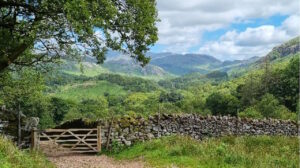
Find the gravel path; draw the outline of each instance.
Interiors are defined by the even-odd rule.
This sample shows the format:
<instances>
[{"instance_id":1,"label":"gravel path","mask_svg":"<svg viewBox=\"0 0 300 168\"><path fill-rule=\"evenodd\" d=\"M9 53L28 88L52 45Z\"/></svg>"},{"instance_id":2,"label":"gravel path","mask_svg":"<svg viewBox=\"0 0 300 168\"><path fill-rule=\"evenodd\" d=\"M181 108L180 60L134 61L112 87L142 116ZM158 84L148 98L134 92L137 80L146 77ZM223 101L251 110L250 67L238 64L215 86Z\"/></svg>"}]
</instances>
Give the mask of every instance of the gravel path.
<instances>
[{"instance_id":1,"label":"gravel path","mask_svg":"<svg viewBox=\"0 0 300 168\"><path fill-rule=\"evenodd\" d=\"M50 156L48 157L49 161L53 162L57 167L58 168L144 168L145 166L143 162L141 161L117 161L112 158L108 157L104 155L97 156L93 155L68 155L66 156Z\"/></svg>"},{"instance_id":2,"label":"gravel path","mask_svg":"<svg viewBox=\"0 0 300 168\"><path fill-rule=\"evenodd\" d=\"M101 155L99 156L95 155L81 154L72 154L65 149L63 148L58 147L57 144L49 142L50 141L46 141L44 142L40 142L39 146L41 150L48 158L48 160L55 164L57 168L144 168L145 166L144 162L140 160L126 161L119 161L115 160L112 158L105 155Z\"/></svg>"}]
</instances>

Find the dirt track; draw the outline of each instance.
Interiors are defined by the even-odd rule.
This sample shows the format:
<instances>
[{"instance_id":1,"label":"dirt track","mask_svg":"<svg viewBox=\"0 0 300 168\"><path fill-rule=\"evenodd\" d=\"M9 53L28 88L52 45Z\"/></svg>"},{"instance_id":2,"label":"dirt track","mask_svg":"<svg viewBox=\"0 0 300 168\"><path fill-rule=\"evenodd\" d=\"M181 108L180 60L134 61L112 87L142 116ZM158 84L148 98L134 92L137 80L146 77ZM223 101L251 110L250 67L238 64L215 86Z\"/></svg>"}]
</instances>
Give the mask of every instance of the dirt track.
<instances>
[{"instance_id":1,"label":"dirt track","mask_svg":"<svg viewBox=\"0 0 300 168\"><path fill-rule=\"evenodd\" d=\"M117 161L111 158L104 155L99 156L91 155L69 155L65 156L52 156L48 157L49 161L53 162L57 167L58 168L143 168L145 167L143 162L141 161Z\"/></svg>"},{"instance_id":2,"label":"dirt track","mask_svg":"<svg viewBox=\"0 0 300 168\"><path fill-rule=\"evenodd\" d=\"M43 141L45 142L40 142L39 147L42 152L48 157L48 160L55 164L57 168L144 168L145 166L144 162L140 160L126 161L119 161L115 160L112 158L105 155L102 155L98 156L94 154L71 154L67 149L59 147L56 143L54 143L47 141Z\"/></svg>"}]
</instances>

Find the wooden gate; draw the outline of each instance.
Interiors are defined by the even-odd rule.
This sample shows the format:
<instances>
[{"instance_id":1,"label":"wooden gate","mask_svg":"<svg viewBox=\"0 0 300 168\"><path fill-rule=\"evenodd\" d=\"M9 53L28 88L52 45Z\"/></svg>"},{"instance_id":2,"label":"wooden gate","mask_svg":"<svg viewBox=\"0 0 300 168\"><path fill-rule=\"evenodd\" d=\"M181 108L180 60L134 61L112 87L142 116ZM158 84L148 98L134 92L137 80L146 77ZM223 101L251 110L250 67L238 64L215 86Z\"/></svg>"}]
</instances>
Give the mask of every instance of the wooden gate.
<instances>
[{"instance_id":1,"label":"wooden gate","mask_svg":"<svg viewBox=\"0 0 300 168\"><path fill-rule=\"evenodd\" d=\"M48 129L40 131L36 130L33 130L32 135L32 147L35 149L40 147L43 150L55 150L66 153L96 153L101 151L101 128L100 126L94 129Z\"/></svg>"}]
</instances>

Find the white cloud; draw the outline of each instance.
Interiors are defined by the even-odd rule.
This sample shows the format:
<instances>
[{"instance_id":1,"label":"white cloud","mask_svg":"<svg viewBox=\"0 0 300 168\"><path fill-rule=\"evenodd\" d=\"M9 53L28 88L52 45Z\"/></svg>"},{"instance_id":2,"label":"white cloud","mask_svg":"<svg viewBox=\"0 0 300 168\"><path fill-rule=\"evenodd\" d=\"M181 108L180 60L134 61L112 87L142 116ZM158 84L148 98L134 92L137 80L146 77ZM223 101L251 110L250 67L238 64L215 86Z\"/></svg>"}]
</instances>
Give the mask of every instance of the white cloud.
<instances>
[{"instance_id":1,"label":"white cloud","mask_svg":"<svg viewBox=\"0 0 300 168\"><path fill-rule=\"evenodd\" d=\"M254 28L248 28L242 32L238 32L234 30L233 31L229 31L220 37L219 41L209 42L200 47L199 52L212 55L219 59L224 60L240 59L244 59L249 58L255 56L263 56L267 54L273 47L282 43L300 34L298 26L294 26L299 22L293 22L299 19L299 15L292 15L283 22L281 26L277 27L270 25L265 25Z\"/></svg>"},{"instance_id":2,"label":"white cloud","mask_svg":"<svg viewBox=\"0 0 300 168\"><path fill-rule=\"evenodd\" d=\"M189 0L185 1L181 0L158 0L157 5L161 21L158 25L159 31L159 39L158 44L163 44L167 46L167 50L175 52L174 49L178 52L186 52L191 47L200 45L201 41L201 36L204 31L211 31L228 26L233 23L246 22L250 19L259 18L266 18L276 14L289 15L295 15L299 10L300 1L296 0L219 0ZM292 18L289 25L290 31L296 31L297 26L293 28Z\"/></svg>"},{"instance_id":3,"label":"white cloud","mask_svg":"<svg viewBox=\"0 0 300 168\"><path fill-rule=\"evenodd\" d=\"M186 51L190 47L198 44L201 36L201 32L200 32L198 27L189 27L175 28L171 27L170 22L166 21L159 24L159 31L160 33L159 38L160 36L159 44L168 45L168 50L170 50L173 52L182 52Z\"/></svg>"},{"instance_id":4,"label":"white cloud","mask_svg":"<svg viewBox=\"0 0 300 168\"><path fill-rule=\"evenodd\" d=\"M288 34L293 35L299 35L300 33L300 14L296 15L293 15L286 19L283 23L283 29L285 29L286 30Z\"/></svg>"}]
</instances>

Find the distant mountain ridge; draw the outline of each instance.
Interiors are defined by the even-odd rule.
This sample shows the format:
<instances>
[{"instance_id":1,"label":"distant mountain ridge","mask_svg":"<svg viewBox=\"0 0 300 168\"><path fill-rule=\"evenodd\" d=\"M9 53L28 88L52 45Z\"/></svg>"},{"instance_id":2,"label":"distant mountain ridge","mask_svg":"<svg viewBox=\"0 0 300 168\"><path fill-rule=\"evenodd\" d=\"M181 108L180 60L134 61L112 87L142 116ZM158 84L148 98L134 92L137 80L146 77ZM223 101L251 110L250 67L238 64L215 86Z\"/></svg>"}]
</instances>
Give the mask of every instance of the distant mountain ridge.
<instances>
[{"instance_id":1,"label":"distant mountain ridge","mask_svg":"<svg viewBox=\"0 0 300 168\"><path fill-rule=\"evenodd\" d=\"M204 73L208 73L210 68L215 67L223 63L219 60L213 57L208 55L196 54L169 54L163 57L157 58L156 58L150 61L150 64L156 65L173 74L180 75L197 72Z\"/></svg>"},{"instance_id":2,"label":"distant mountain ridge","mask_svg":"<svg viewBox=\"0 0 300 168\"><path fill-rule=\"evenodd\" d=\"M160 78L176 76L181 76L191 74L200 74L204 75L216 71L227 72L229 73L233 71L237 72L241 70L245 71L248 68L257 66L263 62L267 56L270 61L279 60L299 52L300 48L299 37L297 37L283 44L273 48L273 50L264 57L259 57L255 56L245 60L221 61L212 56L203 54L178 54L169 52L159 53L152 53L150 52L145 55L151 57L150 63L144 67L142 67L129 56L116 51L109 51L106 55L107 59L105 60L104 64L98 65L96 63L96 59L93 57L83 57L82 64L89 72L89 68L93 75L104 72L106 73L110 72L136 76L149 77L158 77ZM74 62L67 66L68 72L79 72L79 66L73 66Z\"/></svg>"},{"instance_id":3,"label":"distant mountain ridge","mask_svg":"<svg viewBox=\"0 0 300 168\"><path fill-rule=\"evenodd\" d=\"M270 60L268 61L273 61L279 58L283 58L288 56L291 55L298 53L300 50L300 36L299 36L292 39L287 42L273 48L271 52L266 55L266 56L261 58L258 62L263 62L266 57Z\"/></svg>"},{"instance_id":4,"label":"distant mountain ridge","mask_svg":"<svg viewBox=\"0 0 300 168\"><path fill-rule=\"evenodd\" d=\"M151 76L155 76L162 77L169 74L164 70L164 69L158 66L153 65L149 64L144 67L141 66L132 59L127 59L122 58L118 59L114 59L106 61L105 62L102 66L112 72L117 73L125 73L129 75Z\"/></svg>"}]
</instances>

